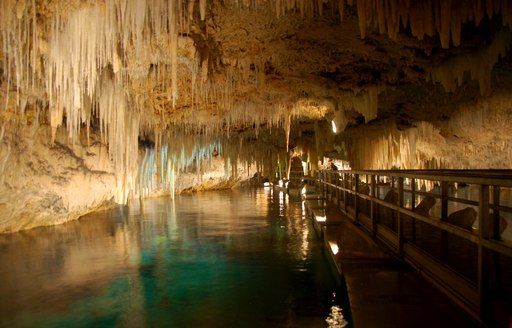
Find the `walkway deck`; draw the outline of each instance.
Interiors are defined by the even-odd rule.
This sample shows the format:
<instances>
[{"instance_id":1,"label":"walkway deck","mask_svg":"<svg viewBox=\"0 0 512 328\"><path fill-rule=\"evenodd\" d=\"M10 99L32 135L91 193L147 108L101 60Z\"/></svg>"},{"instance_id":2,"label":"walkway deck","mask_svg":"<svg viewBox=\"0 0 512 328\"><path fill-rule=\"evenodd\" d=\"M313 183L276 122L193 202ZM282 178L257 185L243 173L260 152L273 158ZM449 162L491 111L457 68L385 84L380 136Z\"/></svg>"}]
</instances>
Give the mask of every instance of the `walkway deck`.
<instances>
[{"instance_id":1,"label":"walkway deck","mask_svg":"<svg viewBox=\"0 0 512 328\"><path fill-rule=\"evenodd\" d=\"M325 208L325 222L317 222L312 213L318 213L318 207L313 211L311 207L309 212L314 221L315 229L322 230L321 236L326 244L331 263L341 282L345 282L349 298L351 315L353 326L357 328L388 327L481 327L449 299L426 281L409 267L388 254L372 240L370 236L358 227L333 204L329 203ZM332 252L336 250L336 246L340 247L336 255ZM308 206L313 207L311 201Z\"/></svg>"}]
</instances>

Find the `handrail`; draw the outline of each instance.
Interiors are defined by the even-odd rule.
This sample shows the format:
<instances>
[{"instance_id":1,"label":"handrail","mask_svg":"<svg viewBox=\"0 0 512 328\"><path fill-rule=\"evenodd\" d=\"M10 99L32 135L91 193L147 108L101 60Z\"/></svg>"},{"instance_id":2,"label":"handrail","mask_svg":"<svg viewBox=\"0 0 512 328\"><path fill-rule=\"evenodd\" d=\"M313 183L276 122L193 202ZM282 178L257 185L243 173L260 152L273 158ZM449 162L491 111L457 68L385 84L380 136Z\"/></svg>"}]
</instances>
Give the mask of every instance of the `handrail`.
<instances>
[{"instance_id":1,"label":"handrail","mask_svg":"<svg viewBox=\"0 0 512 328\"><path fill-rule=\"evenodd\" d=\"M317 171L316 180L321 186L323 194L335 199L347 216L363 227L376 238L389 246L394 253L420 270L441 288L450 286L446 292L476 318L486 323L491 322L495 323L497 314L502 308L497 309L492 307L496 300L491 298L490 288L498 283L489 275L491 263L491 254L512 258L512 242L500 241L501 227L502 214L509 218L508 223L512 225L512 204L500 204L500 190L512 188L512 170L388 170L384 171L368 170L333 171L332 170ZM451 238L459 238L473 247L473 251L462 255L461 260L469 257L476 267L475 276L468 285L468 278L464 272L454 270L453 263L441 262L438 255L433 255L414 241L416 233L423 230L417 228L416 221L426 225L422 229L430 226L441 234L442 254L446 251L444 243L448 243ZM478 226L476 229L464 228L448 222L450 205L458 204L476 209ZM434 217L427 213L416 213L416 197L433 197L440 207L439 217ZM468 184L478 191L477 200L448 194L450 183ZM436 191L416 190L416 180L429 181L438 184ZM380 191L396 192L397 198L391 203L378 197ZM380 222L382 211L390 211L392 220L391 227ZM512 304L508 304L509 311L507 315L512 319ZM385 177L391 181L381 184L378 179ZM404 224L408 225L408 233L413 237L405 236ZM411 183L405 189L405 179L410 179ZM410 204L408 209L405 205L406 196ZM360 191L361 186L367 186L365 192Z\"/></svg>"},{"instance_id":2,"label":"handrail","mask_svg":"<svg viewBox=\"0 0 512 328\"><path fill-rule=\"evenodd\" d=\"M326 172L349 172L353 174L366 175L393 176L392 177L412 178L430 180L434 180L450 182L462 182L470 184L478 184L499 185L505 187L512 187L512 170L503 170L499 169L493 170L461 170L451 169L449 170L361 170L339 171L323 170Z\"/></svg>"}]
</instances>

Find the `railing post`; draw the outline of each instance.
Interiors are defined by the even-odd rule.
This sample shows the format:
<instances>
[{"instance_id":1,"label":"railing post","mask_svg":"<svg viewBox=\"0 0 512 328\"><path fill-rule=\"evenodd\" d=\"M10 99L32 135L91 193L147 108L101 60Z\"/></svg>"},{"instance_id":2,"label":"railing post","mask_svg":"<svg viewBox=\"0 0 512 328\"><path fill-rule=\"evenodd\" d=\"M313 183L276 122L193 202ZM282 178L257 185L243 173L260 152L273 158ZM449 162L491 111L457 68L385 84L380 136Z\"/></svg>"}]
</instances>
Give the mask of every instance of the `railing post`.
<instances>
[{"instance_id":1,"label":"railing post","mask_svg":"<svg viewBox=\"0 0 512 328\"><path fill-rule=\"evenodd\" d=\"M500 213L499 209L500 201L500 186L493 185L493 212L492 221L493 225L491 238L497 240L501 240L500 229ZM501 261L501 254L497 252L492 252L493 273L494 271L493 277L489 276L489 290L495 290L501 286L502 286L501 276L501 269L500 265Z\"/></svg>"},{"instance_id":2,"label":"railing post","mask_svg":"<svg viewBox=\"0 0 512 328\"><path fill-rule=\"evenodd\" d=\"M402 217L402 213L398 210L397 217L397 225L398 247L398 251L400 255L401 257L403 253L403 247L404 239L403 234ZM404 178L399 176L398 181L398 206L403 209L404 197Z\"/></svg>"},{"instance_id":3,"label":"railing post","mask_svg":"<svg viewBox=\"0 0 512 328\"><path fill-rule=\"evenodd\" d=\"M359 221L359 215L358 196L359 177L359 174L355 174L355 184L354 203L354 219L357 224Z\"/></svg>"},{"instance_id":4,"label":"railing post","mask_svg":"<svg viewBox=\"0 0 512 328\"><path fill-rule=\"evenodd\" d=\"M478 219L479 227L478 250L478 287L480 307L480 317L484 323L486 322L490 315L489 284L489 250L482 245L482 240L489 238L490 233L489 218L489 185L480 185L479 202L479 208Z\"/></svg>"},{"instance_id":5,"label":"railing post","mask_svg":"<svg viewBox=\"0 0 512 328\"><path fill-rule=\"evenodd\" d=\"M348 174L346 173L343 174L344 178L344 188L345 188L343 192L344 194L344 207L343 209L345 214L347 214L347 195L348 181L348 177L347 179Z\"/></svg>"},{"instance_id":6,"label":"railing post","mask_svg":"<svg viewBox=\"0 0 512 328\"><path fill-rule=\"evenodd\" d=\"M326 172L324 169L322 172L322 198L327 198L326 195Z\"/></svg>"},{"instance_id":7,"label":"railing post","mask_svg":"<svg viewBox=\"0 0 512 328\"><path fill-rule=\"evenodd\" d=\"M447 198L448 194L448 185L447 181L441 181L441 218L442 220L446 220L448 216L448 202Z\"/></svg>"},{"instance_id":8,"label":"railing post","mask_svg":"<svg viewBox=\"0 0 512 328\"><path fill-rule=\"evenodd\" d=\"M416 207L416 197L415 193L416 189L416 182L415 178L412 178L411 181L411 207L412 211L414 211ZM411 237L412 241L415 241L416 239L416 219L412 217L411 218Z\"/></svg>"},{"instance_id":9,"label":"railing post","mask_svg":"<svg viewBox=\"0 0 512 328\"><path fill-rule=\"evenodd\" d=\"M330 182L330 173L329 171L325 171L325 197L328 201L330 198L330 187L328 183Z\"/></svg>"},{"instance_id":10,"label":"railing post","mask_svg":"<svg viewBox=\"0 0 512 328\"><path fill-rule=\"evenodd\" d=\"M340 178L339 180L340 175L337 171L335 174L336 196L336 203L337 207L339 207L340 201L340 188L339 190L340 182Z\"/></svg>"},{"instance_id":11,"label":"railing post","mask_svg":"<svg viewBox=\"0 0 512 328\"><path fill-rule=\"evenodd\" d=\"M391 220L390 225L392 230L394 231L396 227L397 223L397 221L396 212L393 210L390 211L391 215ZM395 190L395 182L396 180L394 176L390 176L388 177L390 180L390 190ZM397 202L398 201L393 199L393 205L396 205Z\"/></svg>"},{"instance_id":12,"label":"railing post","mask_svg":"<svg viewBox=\"0 0 512 328\"><path fill-rule=\"evenodd\" d=\"M375 198L377 198L376 191L376 176L372 174L371 177L370 193L371 195L370 211L371 227L372 235L375 237L377 233L376 210L376 205L374 201Z\"/></svg>"},{"instance_id":13,"label":"railing post","mask_svg":"<svg viewBox=\"0 0 512 328\"><path fill-rule=\"evenodd\" d=\"M331 200L337 202L337 193L336 176L336 171L332 171L331 174L331 179L330 183L332 184L331 189Z\"/></svg>"},{"instance_id":14,"label":"railing post","mask_svg":"<svg viewBox=\"0 0 512 328\"><path fill-rule=\"evenodd\" d=\"M337 208L341 208L342 199L343 195L343 191L341 189L343 186L343 173L339 172L338 175L338 179L337 183L338 189L338 199Z\"/></svg>"},{"instance_id":15,"label":"railing post","mask_svg":"<svg viewBox=\"0 0 512 328\"><path fill-rule=\"evenodd\" d=\"M331 173L330 171L326 171L325 183L326 189L326 199L328 199L330 200L332 194L331 192L331 188L329 184L330 182Z\"/></svg>"},{"instance_id":16,"label":"railing post","mask_svg":"<svg viewBox=\"0 0 512 328\"><path fill-rule=\"evenodd\" d=\"M500 213L499 209L500 201L500 186L493 186L493 206L494 204L492 222L491 237L494 239L499 240L501 239L500 232Z\"/></svg>"},{"instance_id":17,"label":"railing post","mask_svg":"<svg viewBox=\"0 0 512 328\"><path fill-rule=\"evenodd\" d=\"M448 192L448 185L447 181L441 181L441 220L445 221L447 219L448 215L448 198L447 200ZM441 235L441 243L443 261L447 259L448 249L448 233L444 230L442 230Z\"/></svg>"}]
</instances>

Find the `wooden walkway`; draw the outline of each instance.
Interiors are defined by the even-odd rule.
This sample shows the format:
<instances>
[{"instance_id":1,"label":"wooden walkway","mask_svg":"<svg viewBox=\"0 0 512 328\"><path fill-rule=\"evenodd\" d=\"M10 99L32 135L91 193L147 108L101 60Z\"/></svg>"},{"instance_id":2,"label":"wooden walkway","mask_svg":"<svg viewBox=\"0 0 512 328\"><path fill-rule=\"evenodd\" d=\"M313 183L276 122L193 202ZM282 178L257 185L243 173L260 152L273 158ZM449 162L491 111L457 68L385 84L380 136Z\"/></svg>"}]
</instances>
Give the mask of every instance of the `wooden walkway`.
<instances>
[{"instance_id":1,"label":"wooden walkway","mask_svg":"<svg viewBox=\"0 0 512 328\"><path fill-rule=\"evenodd\" d=\"M354 170L350 171L317 171L315 180L318 192L325 198L331 201L342 214L356 226L364 230L369 238L385 246L388 252L413 268L416 272L442 292L477 321L491 327L512 328L512 248L512 170L446 170L434 171L414 170L372 171Z\"/></svg>"},{"instance_id":2,"label":"wooden walkway","mask_svg":"<svg viewBox=\"0 0 512 328\"><path fill-rule=\"evenodd\" d=\"M350 311L348 315L353 327L418 327L422 328L439 327L481 327L443 294L426 282L413 270L393 257L376 244L368 234L358 227L332 203L328 203L322 200L306 201L307 210L319 237L323 239L332 268L339 281L346 286L350 304Z\"/></svg>"}]
</instances>

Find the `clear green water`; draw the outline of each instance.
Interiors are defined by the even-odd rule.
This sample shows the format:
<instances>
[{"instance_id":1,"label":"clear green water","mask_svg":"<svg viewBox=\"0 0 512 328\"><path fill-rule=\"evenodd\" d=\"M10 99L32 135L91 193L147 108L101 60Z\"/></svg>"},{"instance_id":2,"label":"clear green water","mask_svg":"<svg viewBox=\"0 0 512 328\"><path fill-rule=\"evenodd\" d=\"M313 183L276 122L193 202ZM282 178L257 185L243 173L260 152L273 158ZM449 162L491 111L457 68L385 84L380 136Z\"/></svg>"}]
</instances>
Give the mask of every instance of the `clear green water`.
<instances>
[{"instance_id":1,"label":"clear green water","mask_svg":"<svg viewBox=\"0 0 512 328\"><path fill-rule=\"evenodd\" d=\"M289 201L287 196L266 189L225 192L211 192L179 197L173 201L167 198L155 199L93 214L68 224L0 236L0 327L325 327L332 305L343 305L320 244L299 201Z\"/></svg>"}]
</instances>

